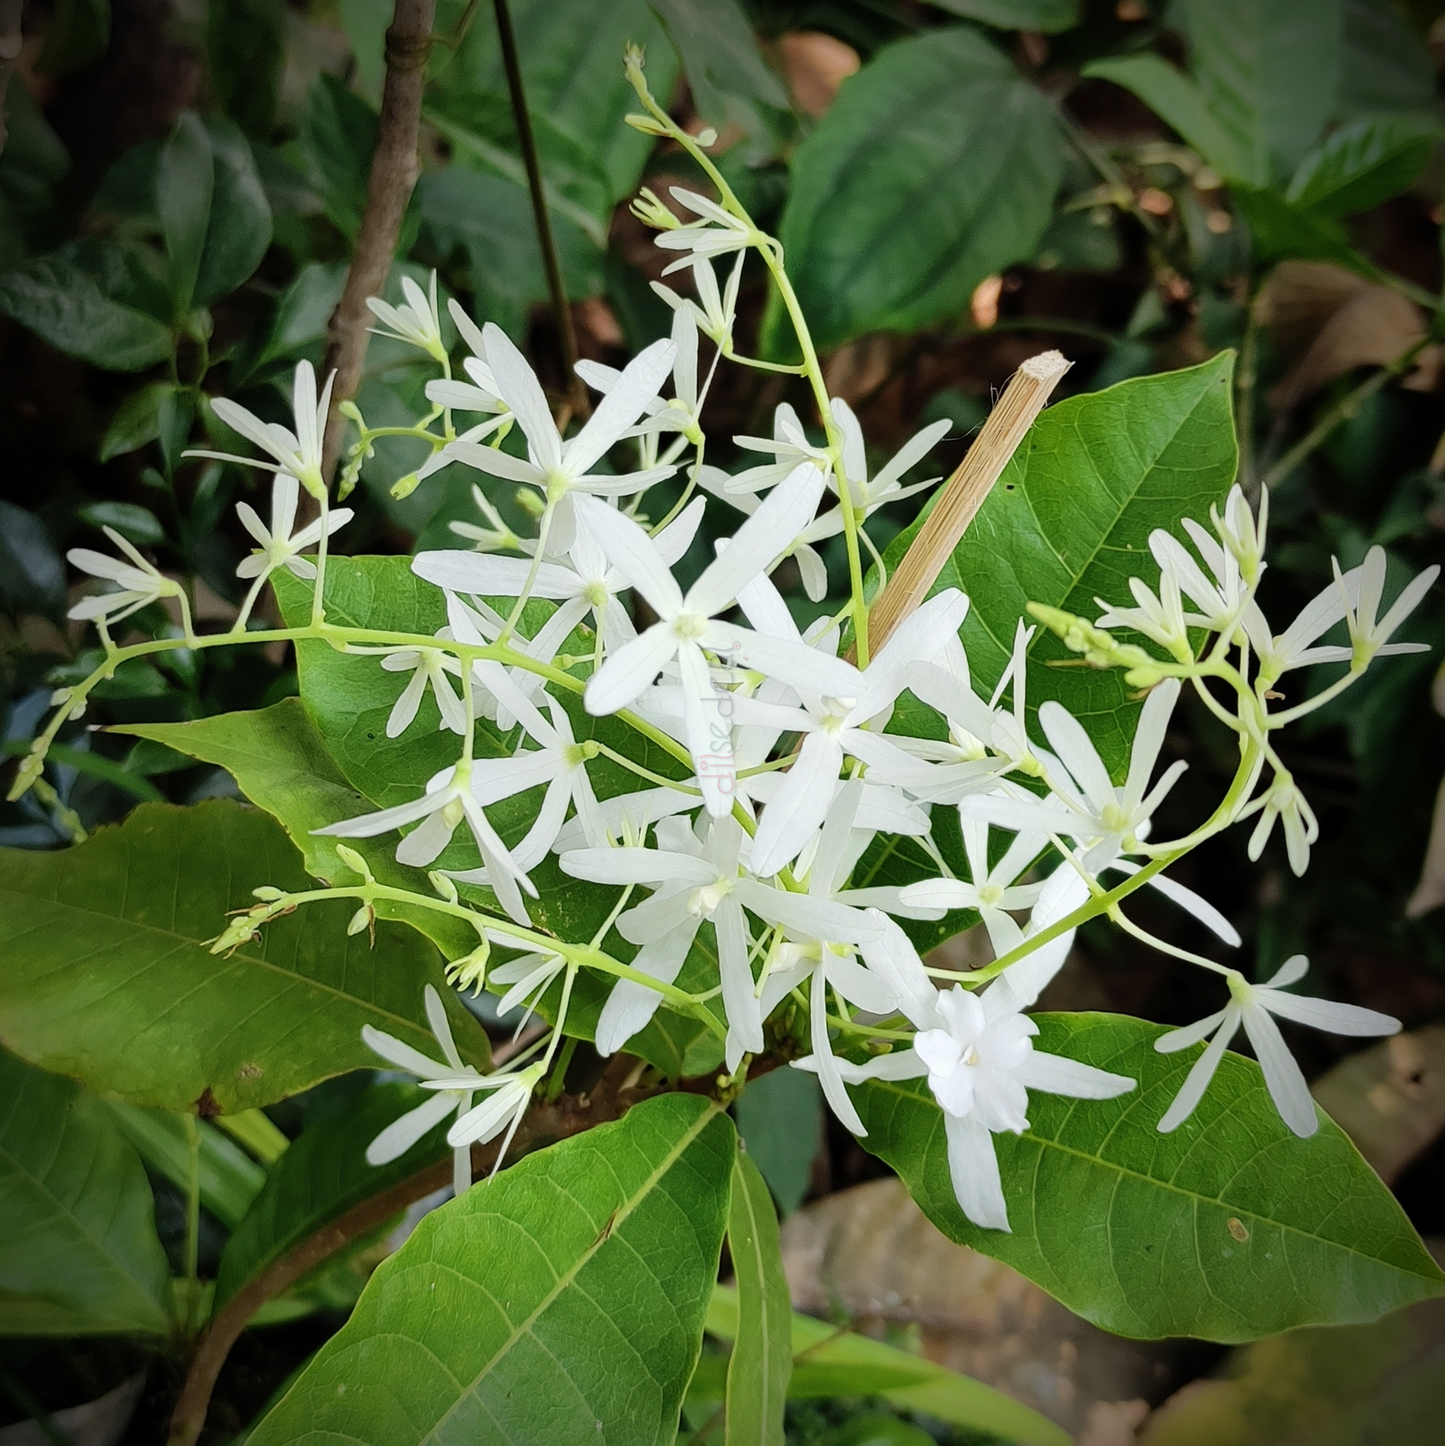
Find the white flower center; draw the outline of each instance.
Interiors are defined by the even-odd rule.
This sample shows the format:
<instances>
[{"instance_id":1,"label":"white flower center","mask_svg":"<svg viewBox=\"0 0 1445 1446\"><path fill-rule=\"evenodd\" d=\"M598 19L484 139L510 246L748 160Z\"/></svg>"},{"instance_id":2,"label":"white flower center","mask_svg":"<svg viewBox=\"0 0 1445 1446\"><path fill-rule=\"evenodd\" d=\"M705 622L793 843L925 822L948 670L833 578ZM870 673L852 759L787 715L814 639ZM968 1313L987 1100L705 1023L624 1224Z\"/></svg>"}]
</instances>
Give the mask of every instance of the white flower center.
<instances>
[{"instance_id":1,"label":"white flower center","mask_svg":"<svg viewBox=\"0 0 1445 1446\"><path fill-rule=\"evenodd\" d=\"M694 889L689 896L687 903L688 912L696 918L709 918L732 890L732 880L718 878L715 882Z\"/></svg>"},{"instance_id":2,"label":"white flower center","mask_svg":"<svg viewBox=\"0 0 1445 1446\"><path fill-rule=\"evenodd\" d=\"M672 623L672 629L675 636L685 641L695 641L703 636L710 620L702 613L684 611L678 613Z\"/></svg>"},{"instance_id":3,"label":"white flower center","mask_svg":"<svg viewBox=\"0 0 1445 1446\"><path fill-rule=\"evenodd\" d=\"M976 890L980 905L994 907L998 906L1003 895L1003 885L989 882L984 884Z\"/></svg>"}]
</instances>

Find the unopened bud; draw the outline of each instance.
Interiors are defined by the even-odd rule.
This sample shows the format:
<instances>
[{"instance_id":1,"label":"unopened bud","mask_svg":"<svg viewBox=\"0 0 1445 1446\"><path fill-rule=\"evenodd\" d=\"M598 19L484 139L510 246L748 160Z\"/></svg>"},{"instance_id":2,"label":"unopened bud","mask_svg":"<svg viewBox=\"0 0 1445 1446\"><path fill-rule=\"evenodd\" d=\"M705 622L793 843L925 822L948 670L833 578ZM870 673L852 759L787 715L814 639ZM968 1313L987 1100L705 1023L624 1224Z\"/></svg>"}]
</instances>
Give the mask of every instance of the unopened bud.
<instances>
[{"instance_id":1,"label":"unopened bud","mask_svg":"<svg viewBox=\"0 0 1445 1446\"><path fill-rule=\"evenodd\" d=\"M718 133L714 127L706 127L693 137L695 143L704 149L709 149L717 143Z\"/></svg>"},{"instance_id":2,"label":"unopened bud","mask_svg":"<svg viewBox=\"0 0 1445 1446\"><path fill-rule=\"evenodd\" d=\"M273 886L261 886L252 891L254 897L265 902L275 902L285 897L284 891Z\"/></svg>"},{"instance_id":3,"label":"unopened bud","mask_svg":"<svg viewBox=\"0 0 1445 1446\"><path fill-rule=\"evenodd\" d=\"M661 200L649 187L642 187L637 196L630 204L631 213L644 225L656 230L675 230L681 228L682 222Z\"/></svg>"},{"instance_id":4,"label":"unopened bud","mask_svg":"<svg viewBox=\"0 0 1445 1446\"><path fill-rule=\"evenodd\" d=\"M545 501L534 491L526 487L518 487L514 494L514 500L521 509L534 519L540 519L546 507Z\"/></svg>"},{"instance_id":5,"label":"unopened bud","mask_svg":"<svg viewBox=\"0 0 1445 1446\"><path fill-rule=\"evenodd\" d=\"M374 939L376 916L373 906L367 903L357 909L348 923L347 930L348 936L353 936L365 930L371 930Z\"/></svg>"},{"instance_id":6,"label":"unopened bud","mask_svg":"<svg viewBox=\"0 0 1445 1446\"><path fill-rule=\"evenodd\" d=\"M372 881L371 871L365 860L356 850L345 844L336 844L337 855L344 864L368 882Z\"/></svg>"},{"instance_id":7,"label":"unopened bud","mask_svg":"<svg viewBox=\"0 0 1445 1446\"><path fill-rule=\"evenodd\" d=\"M42 738L38 738L32 743L31 752L22 758L18 766L17 775L7 796L9 801L15 801L25 794L42 775L48 746L48 742Z\"/></svg>"},{"instance_id":8,"label":"unopened bud","mask_svg":"<svg viewBox=\"0 0 1445 1446\"><path fill-rule=\"evenodd\" d=\"M459 900L458 891L454 882L440 871L434 870L428 872L428 878L437 894L449 904L456 905Z\"/></svg>"},{"instance_id":9,"label":"unopened bud","mask_svg":"<svg viewBox=\"0 0 1445 1446\"><path fill-rule=\"evenodd\" d=\"M650 116L638 113L629 113L624 118L626 124L632 128L642 133L660 137L668 134L667 129Z\"/></svg>"},{"instance_id":10,"label":"unopened bud","mask_svg":"<svg viewBox=\"0 0 1445 1446\"><path fill-rule=\"evenodd\" d=\"M401 477L390 489L390 494L394 499L399 500L406 498L418 487L420 480L418 473L414 472Z\"/></svg>"}]
</instances>

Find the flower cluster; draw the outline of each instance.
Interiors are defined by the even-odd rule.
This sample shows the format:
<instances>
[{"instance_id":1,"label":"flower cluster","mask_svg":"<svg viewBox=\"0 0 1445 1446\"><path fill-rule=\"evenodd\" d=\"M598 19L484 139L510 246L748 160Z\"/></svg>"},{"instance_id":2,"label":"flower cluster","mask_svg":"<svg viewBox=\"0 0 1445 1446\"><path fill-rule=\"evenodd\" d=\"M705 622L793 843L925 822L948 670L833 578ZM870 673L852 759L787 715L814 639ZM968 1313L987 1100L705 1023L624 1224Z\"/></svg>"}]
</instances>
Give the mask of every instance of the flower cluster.
<instances>
[{"instance_id":1,"label":"flower cluster","mask_svg":"<svg viewBox=\"0 0 1445 1446\"><path fill-rule=\"evenodd\" d=\"M1384 555L1375 548L1276 635L1257 602L1267 533L1267 496L1254 512L1238 487L1210 518L1149 539L1157 580L1131 579L1132 603L1101 601L1097 619L1032 610L1093 667L1120 668L1145 695L1125 776L1116 783L1083 722L1056 701L1030 702L1029 652L1038 632L1021 619L1004 675L979 690L959 636L970 602L957 588L940 590L870 652L861 568L872 513L931 484L903 482L947 428L928 427L870 476L858 420L809 363L819 426L779 406L772 437L733 439L765 460L733 476L704 462L706 398L720 360L754 365L732 349L739 273L749 254L769 268L801 330L778 251L714 173L722 202L675 189L685 223L653 196L639 207L698 300L659 287L673 309L673 330L622 369L578 367L601 400L572 436L559 429L539 379L506 333L453 307L469 382L452 380L436 295L410 285L405 308L372 305L388 334L432 356L445 373L427 389L434 410L415 431L433 452L408 485L448 462L474 469L487 527L455 526L475 548L420 553L412 571L442 594L449 624L434 636L398 641L330 627L332 643L399 677L386 735L439 727L457 735L457 757L412 800L317 830L348 840L398 834L396 861L427 869L454 843L470 839L472 861L430 876L448 909L467 885L481 944L453 974L480 988L493 945L518 955L489 969L506 1011L545 1005L553 1025L537 1062L484 1076L459 1060L435 992L426 1001L444 1063L373 1031L369 1044L436 1094L376 1140L370 1158L388 1160L450 1113L459 1189L470 1179L466 1147L514 1130L563 1033L573 979L585 967L614 977L594 1035L603 1055L624 1049L666 1001L691 1009L718 1029L727 1076L744 1078L749 1058L774 1048L817 1075L835 1115L858 1136L868 1132L852 1087L873 1079L925 1079L944 1116L953 1181L962 1210L982 1228L1010 1228L993 1135L1028 1129L1029 1091L1100 1101L1133 1090L1136 1081L1040 1049L1028 1010L1063 964L1078 924L1101 913L1170 954L1223 975L1231 1000L1219 1014L1159 1039L1165 1053L1210 1041L1158 1128L1177 1129L1197 1106L1224 1050L1243 1023L1284 1121L1301 1136L1316 1129L1315 1111L1273 1016L1353 1035L1399 1028L1385 1016L1288 992L1306 966L1296 958L1265 986L1144 932L1122 907L1135 887L1151 886L1231 947L1240 942L1228 919L1164 870L1203 839L1250 818L1254 858L1279 823L1293 868L1303 872L1318 825L1274 745L1279 730L1343 691L1376 657L1410 648L1390 638L1433 582L1436 569L1410 582L1383 616ZM322 589L325 542L346 515L328 508L318 448L327 406L306 363L295 374L295 432L217 402L216 415L267 453L275 478L271 527L242 512L261 549L239 569L257 584L283 566ZM1186 765L1161 766L1171 715L1187 687L1239 738L1239 774L1217 812L1185 838L1156 839L1154 817ZM558 939L532 922L538 869L551 855L571 878L622 891L600 934L587 942ZM800 630L771 574L794 558L811 598L822 598L827 578L815 544L836 535L847 544L852 596L837 615ZM923 960L903 924L971 910L995 960L963 976ZM165 581L127 547L130 563L79 562L124 590L85 606L85 616L118 616L165 592ZM861 863L904 837L931 866L905 883L879 883ZM532 496L536 535L514 534L486 495L499 482ZM1282 680L1314 662L1344 664L1340 679L1304 702L1281 700ZM737 529L696 559L705 506L699 488L745 515ZM509 845L489 811L534 789L541 797L525 834ZM905 692L935 712L942 739L889 730ZM603 745L590 720L618 718L639 745L631 752ZM477 758L473 743L480 719L510 743L510 756ZM636 775L632 792L601 791L597 769L602 757ZM702 994L677 989L685 964L703 958L714 972ZM322 515L293 536L299 486L319 498ZM952 812L962 829L962 854L950 854L934 824ZM483 413L488 421L458 433L451 411ZM667 778L643 762L660 751L678 765ZM679 136L707 168L703 143ZM737 258L720 286L717 259ZM352 462L371 444L364 423Z\"/></svg>"}]
</instances>

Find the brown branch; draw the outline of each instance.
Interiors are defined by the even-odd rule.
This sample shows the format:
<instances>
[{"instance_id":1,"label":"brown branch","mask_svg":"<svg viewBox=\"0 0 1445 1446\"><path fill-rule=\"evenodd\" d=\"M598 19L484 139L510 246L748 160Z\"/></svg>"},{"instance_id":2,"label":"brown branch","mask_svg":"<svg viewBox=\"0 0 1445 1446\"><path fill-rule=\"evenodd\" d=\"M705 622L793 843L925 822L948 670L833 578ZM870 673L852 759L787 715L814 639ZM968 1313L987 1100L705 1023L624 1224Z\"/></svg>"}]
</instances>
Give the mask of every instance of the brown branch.
<instances>
[{"instance_id":1,"label":"brown branch","mask_svg":"<svg viewBox=\"0 0 1445 1446\"><path fill-rule=\"evenodd\" d=\"M421 112L436 0L396 0L392 23L386 34L386 69L376 143L370 171L365 204L343 293L328 325L328 341L323 376L337 372L324 443L323 475L330 478L339 457L347 423L338 410L340 401L352 399L360 386L369 339L367 297L383 294L395 256L405 213L419 173L418 144Z\"/></svg>"},{"instance_id":2,"label":"brown branch","mask_svg":"<svg viewBox=\"0 0 1445 1446\"><path fill-rule=\"evenodd\" d=\"M227 1300L198 1342L171 1419L167 1446L194 1446L203 1429L212 1392L232 1346L258 1310L347 1244L367 1234L410 1205L448 1184L453 1176L450 1154L444 1159L350 1209L276 1260ZM565 1138L617 1118L649 1091L621 1088L635 1060L618 1053L595 1088L587 1094L534 1103L511 1145L512 1154ZM479 1179L492 1169L499 1142L472 1147L473 1175Z\"/></svg>"},{"instance_id":3,"label":"brown branch","mask_svg":"<svg viewBox=\"0 0 1445 1446\"><path fill-rule=\"evenodd\" d=\"M1024 362L1016 372L961 463L938 494L934 506L869 612L869 629L872 651L880 649L899 624L922 604L942 568L1056 386L1071 364L1057 351L1047 351Z\"/></svg>"}]
</instances>

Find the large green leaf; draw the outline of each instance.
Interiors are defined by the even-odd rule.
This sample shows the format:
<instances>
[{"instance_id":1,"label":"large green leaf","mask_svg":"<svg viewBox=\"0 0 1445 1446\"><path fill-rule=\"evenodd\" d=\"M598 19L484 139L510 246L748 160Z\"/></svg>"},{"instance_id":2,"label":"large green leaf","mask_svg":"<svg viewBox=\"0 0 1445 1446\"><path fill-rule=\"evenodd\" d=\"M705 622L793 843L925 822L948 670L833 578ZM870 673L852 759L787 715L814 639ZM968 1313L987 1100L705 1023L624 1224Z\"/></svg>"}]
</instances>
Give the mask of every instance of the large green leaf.
<instances>
[{"instance_id":1,"label":"large green leaf","mask_svg":"<svg viewBox=\"0 0 1445 1446\"><path fill-rule=\"evenodd\" d=\"M1344 0L1343 54L1335 110L1338 119L1347 120L1362 114L1391 110L1428 111L1436 106L1435 65L1421 37L1397 12L1390 0Z\"/></svg>"},{"instance_id":2,"label":"large green leaf","mask_svg":"<svg viewBox=\"0 0 1445 1446\"><path fill-rule=\"evenodd\" d=\"M1159 527L1187 540L1178 525L1183 517L1207 519L1210 506L1222 501L1238 467L1230 395L1233 355L1227 352L1198 367L1121 383L1110 389L1065 400L1041 414L939 576L934 588L959 587L973 600L961 633L977 687L986 694L1004 673L1018 620L1032 601L1095 618L1097 596L1118 604L1130 601L1128 579L1137 573L1154 586L1158 571L1147 550L1148 533ZM1028 687L1031 711L1046 698L1057 698L1081 718L1110 770L1122 773L1138 710L1119 674L1076 667L1049 668L1051 661L1074 661L1056 638L1041 629L1033 639ZM885 558L892 568L920 525L915 523L890 545ZM894 728L918 729L905 709Z\"/></svg>"},{"instance_id":3,"label":"large green leaf","mask_svg":"<svg viewBox=\"0 0 1445 1446\"><path fill-rule=\"evenodd\" d=\"M295 1246L354 1207L447 1155L444 1130L440 1125L394 1161L376 1168L365 1160L366 1147L386 1126L428 1098L428 1091L397 1081L369 1087L340 1114L318 1120L295 1140L269 1172L265 1184L227 1242L219 1267L215 1298L218 1309L242 1286Z\"/></svg>"},{"instance_id":4,"label":"large green leaf","mask_svg":"<svg viewBox=\"0 0 1445 1446\"><path fill-rule=\"evenodd\" d=\"M274 1102L338 1073L377 1065L359 1035L367 1022L436 1057L436 1046L425 1022L422 987L431 981L450 999L459 1047L480 1064L488 1058L484 1036L444 981L435 951L413 931L379 924L374 949L365 934L346 935L347 905L316 904L267 926L261 942L240 947L228 958L211 955L205 943L223 930L226 910L248 906L257 885L304 890L309 884L285 832L266 814L218 799L192 808L150 803L75 848L54 852L0 850L0 1037L25 1058L136 1103L186 1111L204 1099L228 1113Z\"/></svg>"},{"instance_id":5,"label":"large green leaf","mask_svg":"<svg viewBox=\"0 0 1445 1446\"><path fill-rule=\"evenodd\" d=\"M739 1152L734 1161L728 1239L738 1290L738 1330L728 1370L726 1401L726 1446L783 1446L785 1405L792 1364L790 1295L781 1257L777 1219L768 1186L747 1153Z\"/></svg>"},{"instance_id":6,"label":"large green leaf","mask_svg":"<svg viewBox=\"0 0 1445 1446\"><path fill-rule=\"evenodd\" d=\"M854 1092L872 1150L896 1169L926 1214L945 1234L1010 1264L1094 1324L1133 1338L1192 1336L1229 1343L1310 1324L1362 1322L1445 1290L1445 1281L1398 1205L1340 1129L1325 1117L1315 1137L1298 1140L1280 1120L1256 1063L1228 1052L1199 1109L1172 1135L1156 1127L1198 1055L1194 1050L1163 1056L1152 1047L1164 1029L1126 1016L1037 1014L1042 1049L1137 1079L1139 1088L1112 1101L1078 1101L1036 1093L1030 1096L1030 1129L994 1137L1013 1233L979 1229L962 1216L950 1183L943 1118L924 1081L869 1084Z\"/></svg>"},{"instance_id":7,"label":"large green leaf","mask_svg":"<svg viewBox=\"0 0 1445 1446\"><path fill-rule=\"evenodd\" d=\"M727 1214L735 1136L725 1114L701 1096L669 1095L635 1106L624 1119L539 1151L425 1218L403 1248L378 1268L351 1317L250 1437L250 1446L340 1439L389 1446L413 1442L554 1446L583 1441L620 1446L672 1446L684 1391L696 1363Z\"/></svg>"},{"instance_id":8,"label":"large green leaf","mask_svg":"<svg viewBox=\"0 0 1445 1446\"><path fill-rule=\"evenodd\" d=\"M139 1331L160 1333L168 1329L168 1268L154 1225L152 1195L142 1165L102 1103L73 1082L30 1066L0 1049L0 1258L0 1334L60 1335Z\"/></svg>"},{"instance_id":9,"label":"large green leaf","mask_svg":"<svg viewBox=\"0 0 1445 1446\"><path fill-rule=\"evenodd\" d=\"M1191 68L1210 111L1235 142L1245 159L1246 173L1239 178L1261 187L1288 176L1316 138L1333 109L1341 70L1344 0L1184 0L1182 8L1191 44Z\"/></svg>"},{"instance_id":10,"label":"large green leaf","mask_svg":"<svg viewBox=\"0 0 1445 1446\"><path fill-rule=\"evenodd\" d=\"M1062 1429L1032 1409L993 1388L922 1357L856 1333L838 1330L832 1323L794 1313L790 1323L793 1364L788 1393L793 1400L845 1396L880 1396L899 1408L923 1412L946 1423L1037 1446L1067 1446L1070 1439ZM735 1342L739 1332L740 1302L738 1290L718 1285L709 1304L706 1326L708 1333L724 1341ZM722 1394L723 1378L718 1357L706 1356L689 1388L689 1398L716 1399Z\"/></svg>"},{"instance_id":11,"label":"large green leaf","mask_svg":"<svg viewBox=\"0 0 1445 1446\"><path fill-rule=\"evenodd\" d=\"M202 306L211 304L238 288L254 273L269 246L272 233L272 213L249 143L234 123L222 116L207 117L205 126L212 153L213 187L209 217L195 288L194 302Z\"/></svg>"},{"instance_id":12,"label":"large green leaf","mask_svg":"<svg viewBox=\"0 0 1445 1446\"><path fill-rule=\"evenodd\" d=\"M934 0L938 7L962 18L977 20L1002 30L1029 30L1047 33L1058 33L1076 26L1080 20L1079 0Z\"/></svg>"},{"instance_id":13,"label":"large green leaf","mask_svg":"<svg viewBox=\"0 0 1445 1446\"><path fill-rule=\"evenodd\" d=\"M275 118L282 71L286 57L286 0L208 0L206 19L206 55L212 85L221 108L247 133L263 141L269 138Z\"/></svg>"},{"instance_id":14,"label":"large green leaf","mask_svg":"<svg viewBox=\"0 0 1445 1446\"><path fill-rule=\"evenodd\" d=\"M194 113L187 111L179 116L173 133L161 149L156 182L156 200L170 268L170 284L176 315L181 317L191 309L210 221L214 181L212 151L206 128Z\"/></svg>"},{"instance_id":15,"label":"large green leaf","mask_svg":"<svg viewBox=\"0 0 1445 1446\"><path fill-rule=\"evenodd\" d=\"M107 370L142 371L171 354L174 343L170 331L152 316L111 298L73 260L60 255L33 260L0 276L0 310L58 350Z\"/></svg>"},{"instance_id":16,"label":"large green leaf","mask_svg":"<svg viewBox=\"0 0 1445 1446\"><path fill-rule=\"evenodd\" d=\"M637 109L637 100L623 73L621 61L627 43L645 47L649 80L655 93L667 104L675 84L679 63L645 0L612 0L600 6L593 0L512 0L511 10L529 109L584 148L610 180L614 200L623 198L636 186L654 142L624 124L625 115ZM448 96L471 93L506 99L509 93L494 24L473 24L452 62L434 81L434 89Z\"/></svg>"},{"instance_id":17,"label":"large green leaf","mask_svg":"<svg viewBox=\"0 0 1445 1446\"><path fill-rule=\"evenodd\" d=\"M1049 220L1063 165L1060 133L1048 100L1017 73L1007 57L975 30L962 28L930 32L890 45L844 85L830 111L793 157L793 189L780 227L792 277L817 344L831 346L873 329L911 330L959 315L982 278L1032 254Z\"/></svg>"},{"instance_id":18,"label":"large green leaf","mask_svg":"<svg viewBox=\"0 0 1445 1446\"><path fill-rule=\"evenodd\" d=\"M1409 187L1424 167L1442 136L1440 121L1431 115L1390 114L1362 117L1338 129L1302 160L1292 179L1286 198L1292 205L1332 217L1345 216L1374 207Z\"/></svg>"}]
</instances>

